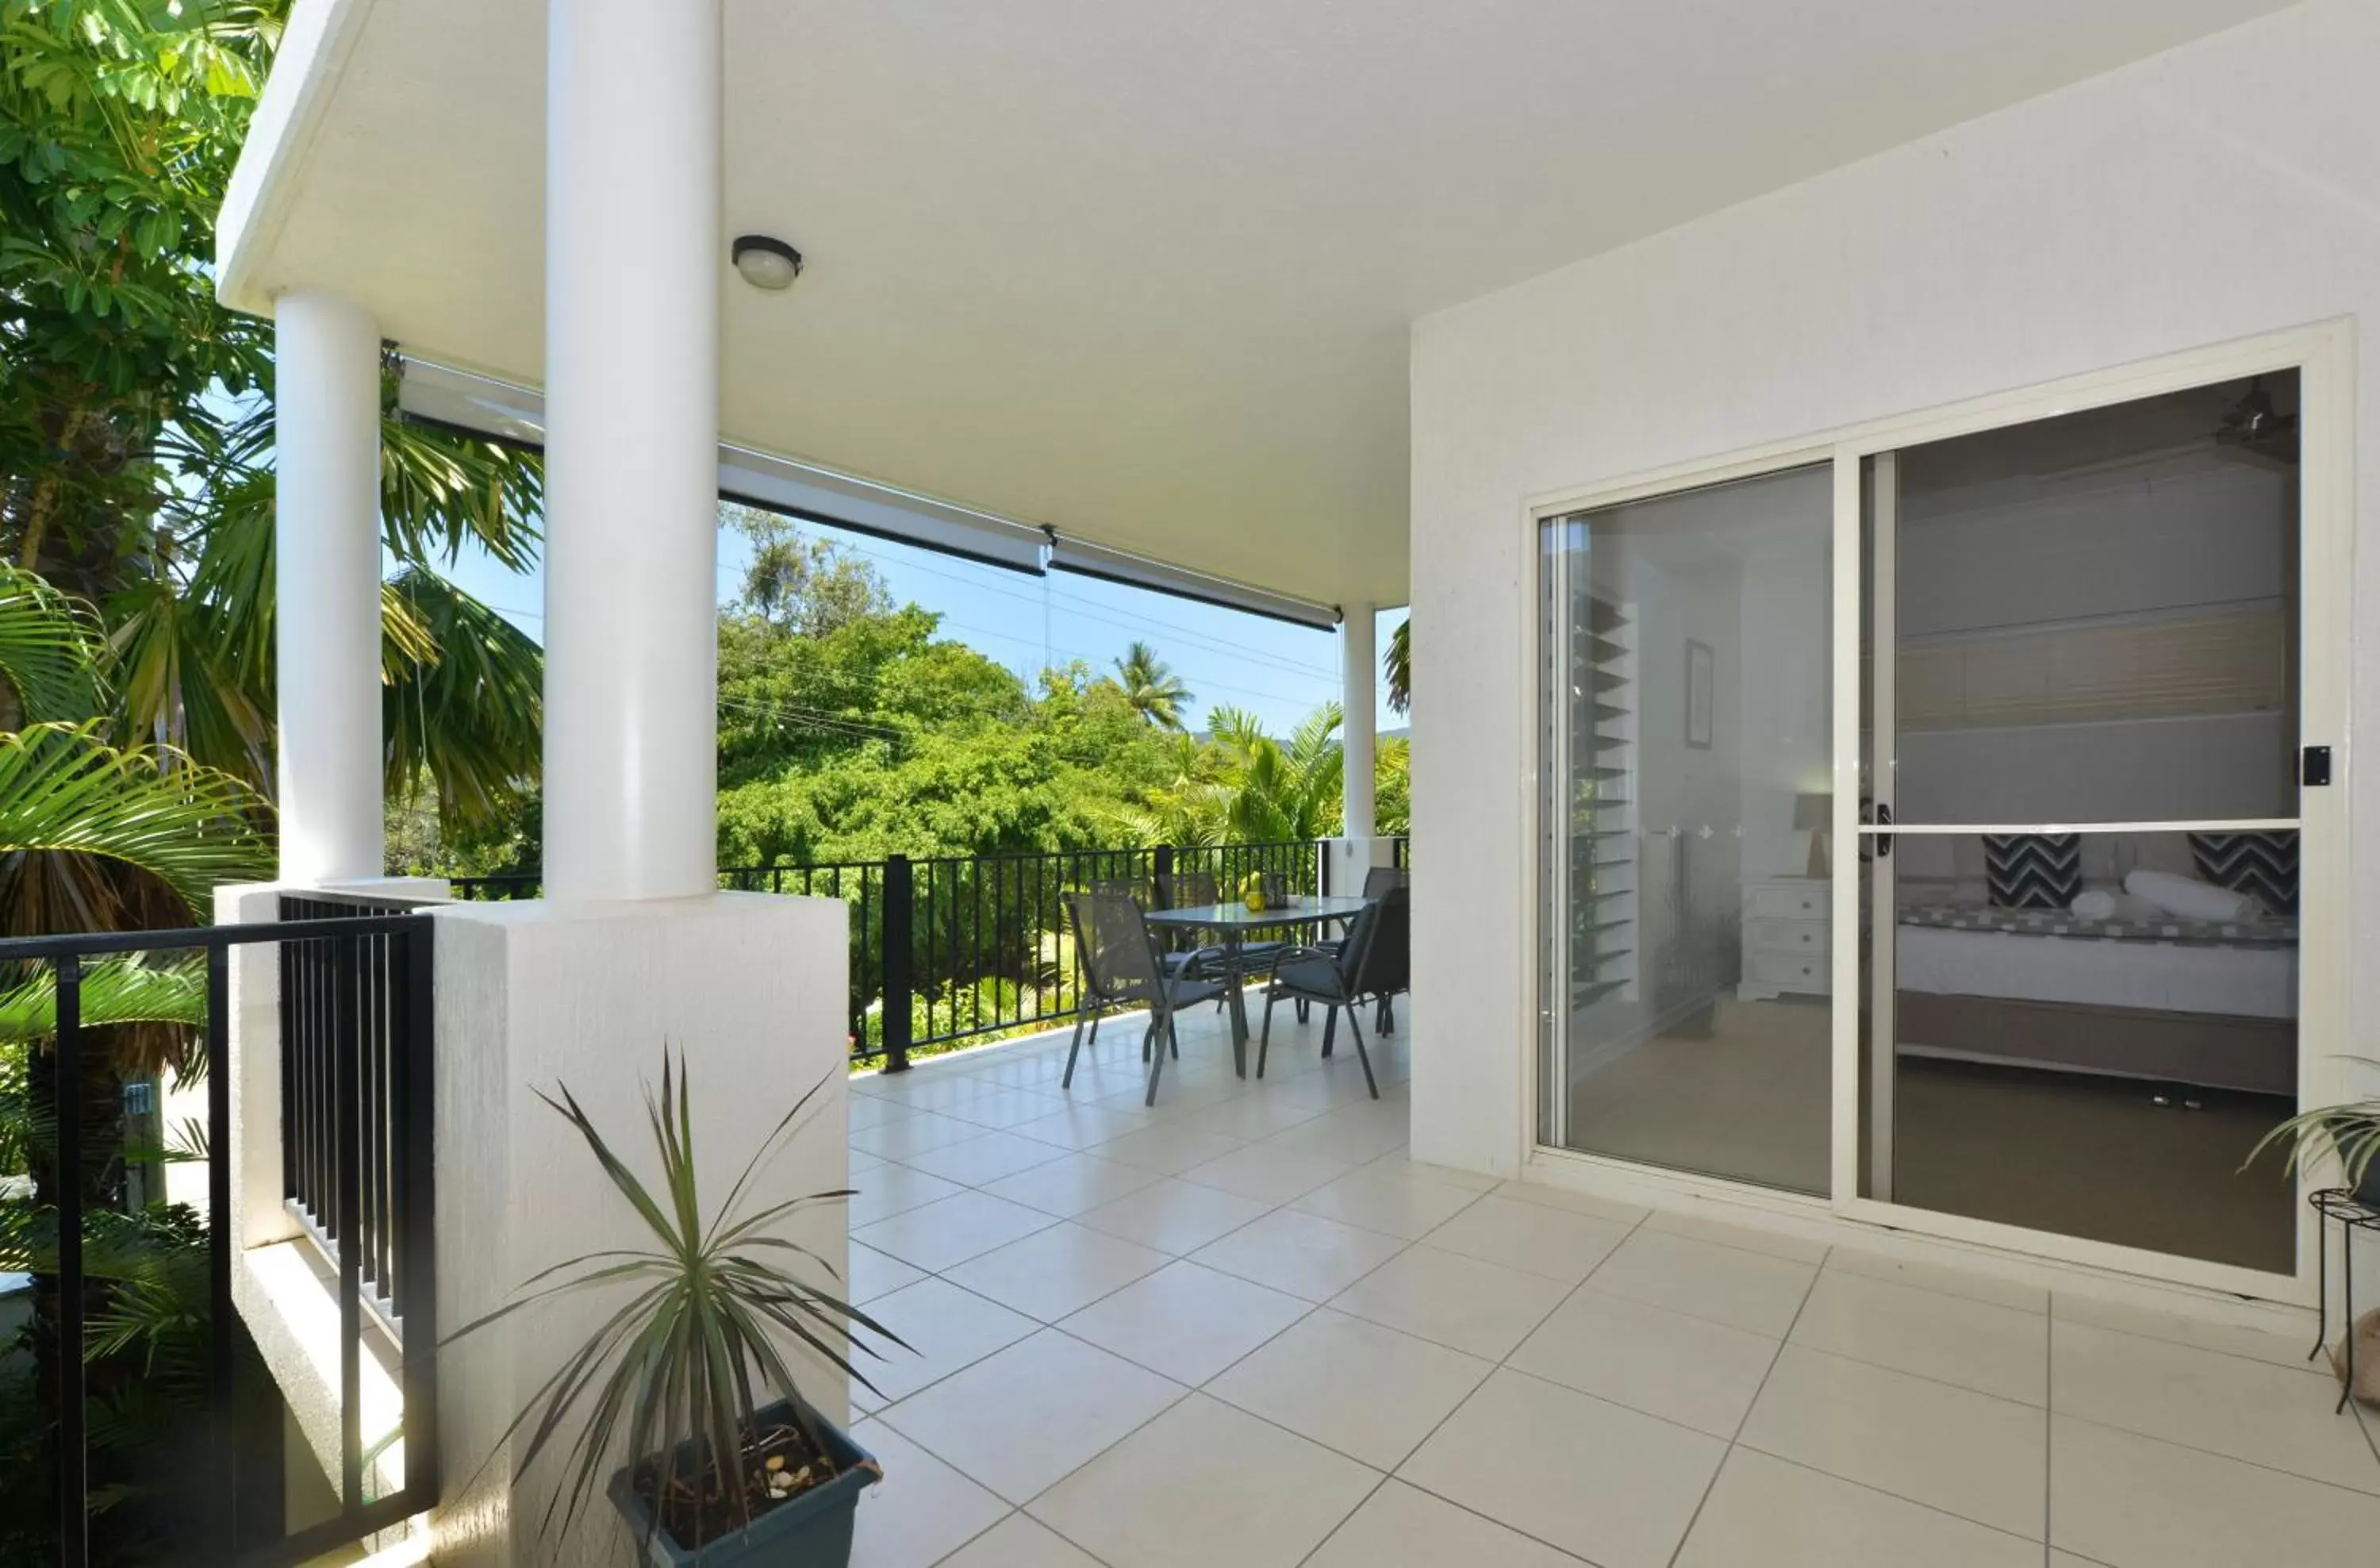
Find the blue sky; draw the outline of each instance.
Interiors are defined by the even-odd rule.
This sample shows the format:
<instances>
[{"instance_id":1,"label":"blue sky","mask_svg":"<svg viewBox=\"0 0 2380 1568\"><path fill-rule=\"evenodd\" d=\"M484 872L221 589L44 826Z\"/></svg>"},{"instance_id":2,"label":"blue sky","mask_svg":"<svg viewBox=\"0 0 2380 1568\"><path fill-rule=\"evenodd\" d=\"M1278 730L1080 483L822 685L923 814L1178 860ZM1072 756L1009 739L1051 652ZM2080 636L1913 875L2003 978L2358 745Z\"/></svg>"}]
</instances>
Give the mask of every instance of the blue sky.
<instances>
[{"instance_id":1,"label":"blue sky","mask_svg":"<svg viewBox=\"0 0 2380 1568\"><path fill-rule=\"evenodd\" d=\"M1314 709L1342 694L1338 637L1123 585L1057 572L1036 577L879 539L806 523L805 533L832 541L866 559L882 574L896 602L914 602L942 616L942 634L972 646L1032 681L1045 665L1076 659L1107 673L1132 639L1147 640L1189 687L1195 699L1185 718L1196 729L1210 705L1229 704L1253 711L1272 733L1284 735ZM541 570L516 576L476 551L460 558L446 574L541 641L543 587ZM730 529L721 534L720 592L722 601L736 593L748 553L747 541ZM1378 647L1405 614L1400 608L1378 617ZM1403 723L1386 709L1384 687L1376 720L1383 731Z\"/></svg>"}]
</instances>

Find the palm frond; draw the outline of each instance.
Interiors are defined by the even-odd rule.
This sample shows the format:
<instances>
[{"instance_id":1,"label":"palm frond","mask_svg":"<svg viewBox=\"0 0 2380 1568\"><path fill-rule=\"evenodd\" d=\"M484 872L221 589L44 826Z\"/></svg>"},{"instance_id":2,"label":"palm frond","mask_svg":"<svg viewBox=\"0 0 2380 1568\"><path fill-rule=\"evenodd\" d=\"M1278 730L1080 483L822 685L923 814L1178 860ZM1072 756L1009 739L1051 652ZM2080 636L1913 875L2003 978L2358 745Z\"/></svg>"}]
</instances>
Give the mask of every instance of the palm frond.
<instances>
[{"instance_id":1,"label":"palm frond","mask_svg":"<svg viewBox=\"0 0 2380 1568\"><path fill-rule=\"evenodd\" d=\"M1400 622L1392 633L1383 655L1382 665L1387 686L1387 702L1392 711L1400 715L1409 713L1411 698L1410 613L1407 618Z\"/></svg>"},{"instance_id":2,"label":"palm frond","mask_svg":"<svg viewBox=\"0 0 2380 1568\"><path fill-rule=\"evenodd\" d=\"M89 606L58 591L37 574L0 562L0 675L13 687L18 705L17 722L89 720L103 711L103 694L96 665L104 643L96 619Z\"/></svg>"},{"instance_id":3,"label":"palm frond","mask_svg":"<svg viewBox=\"0 0 2380 1568\"><path fill-rule=\"evenodd\" d=\"M207 1015L206 980L202 964L186 962L163 966L150 964L138 954L124 954L93 963L79 978L79 1019L86 1027L145 1022L202 1027ZM0 1043L47 1040L56 1033L56 976L54 968L44 966L25 981L0 994Z\"/></svg>"},{"instance_id":4,"label":"palm frond","mask_svg":"<svg viewBox=\"0 0 2380 1568\"><path fill-rule=\"evenodd\" d=\"M475 542L508 570L524 573L535 564L539 536L535 519L542 515L542 463L537 454L391 417L382 424L382 530L389 548L403 562L419 565L440 557L451 563L467 541Z\"/></svg>"},{"instance_id":5,"label":"palm frond","mask_svg":"<svg viewBox=\"0 0 2380 1568\"><path fill-rule=\"evenodd\" d=\"M433 571L416 566L402 572L385 587L389 637L384 649L383 728L385 784L391 796L401 796L425 770L436 787L442 821L464 827L492 822L537 783L541 757L542 653L536 644L500 614ZM412 642L399 640L399 624L419 633Z\"/></svg>"},{"instance_id":6,"label":"palm frond","mask_svg":"<svg viewBox=\"0 0 2380 1568\"><path fill-rule=\"evenodd\" d=\"M271 854L253 824L268 810L254 792L230 775L189 763L176 752L122 752L106 744L96 724L46 723L0 736L0 867L21 857L46 855L96 857L134 869L167 886L196 920L207 919L213 888L221 883L269 875ZM79 929L104 930L114 923L101 918Z\"/></svg>"}]
</instances>

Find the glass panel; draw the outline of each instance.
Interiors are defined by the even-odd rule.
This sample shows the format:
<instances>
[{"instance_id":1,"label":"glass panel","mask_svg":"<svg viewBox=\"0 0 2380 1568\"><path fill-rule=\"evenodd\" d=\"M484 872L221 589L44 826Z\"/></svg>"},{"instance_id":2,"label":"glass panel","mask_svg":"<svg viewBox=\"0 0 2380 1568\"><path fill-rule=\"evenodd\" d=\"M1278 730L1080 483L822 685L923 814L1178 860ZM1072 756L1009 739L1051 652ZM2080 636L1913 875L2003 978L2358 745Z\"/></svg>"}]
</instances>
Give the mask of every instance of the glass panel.
<instances>
[{"instance_id":1,"label":"glass panel","mask_svg":"<svg viewBox=\"0 0 2380 1568\"><path fill-rule=\"evenodd\" d=\"M1540 1136L1575 1149L1815 1193L1828 1188L1829 1027L1831 468L1822 466L1567 517L1544 530L1544 967Z\"/></svg>"},{"instance_id":2,"label":"glass panel","mask_svg":"<svg viewBox=\"0 0 2380 1568\"><path fill-rule=\"evenodd\" d=\"M1872 504L1896 505L1895 811L1901 823L2002 824L2295 817L2298 478L2295 424L2299 377L2288 371L1900 450L1896 492Z\"/></svg>"},{"instance_id":3,"label":"glass panel","mask_svg":"<svg viewBox=\"0 0 2380 1568\"><path fill-rule=\"evenodd\" d=\"M1896 912L1872 943L1870 964L1889 966L1872 1013L1895 1018L1889 1059L1863 1058L1871 1135L1864 1161L1865 1191L1903 1205L2279 1273L2293 1269L2296 1205L2277 1157L2240 1168L2260 1138L2296 1109L2299 964L2296 833L2189 834L2116 830L1985 840L1979 835L1898 833L1872 878L1877 906Z\"/></svg>"}]
</instances>

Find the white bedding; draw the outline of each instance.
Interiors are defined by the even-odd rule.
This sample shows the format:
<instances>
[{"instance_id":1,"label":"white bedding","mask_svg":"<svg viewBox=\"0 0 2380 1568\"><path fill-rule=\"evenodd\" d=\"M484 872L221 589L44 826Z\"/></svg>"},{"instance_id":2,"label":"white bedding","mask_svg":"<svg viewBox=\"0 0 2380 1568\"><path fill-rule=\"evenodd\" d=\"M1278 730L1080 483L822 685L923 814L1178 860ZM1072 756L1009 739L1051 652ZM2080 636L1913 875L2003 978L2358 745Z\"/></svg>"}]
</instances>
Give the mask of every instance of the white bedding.
<instances>
[{"instance_id":1,"label":"white bedding","mask_svg":"<svg viewBox=\"0 0 2380 1568\"><path fill-rule=\"evenodd\" d=\"M2298 951L2294 945L2220 946L2074 939L1902 924L1897 927L1896 985L1901 991L2275 1019L2294 1018L2297 1010Z\"/></svg>"}]
</instances>

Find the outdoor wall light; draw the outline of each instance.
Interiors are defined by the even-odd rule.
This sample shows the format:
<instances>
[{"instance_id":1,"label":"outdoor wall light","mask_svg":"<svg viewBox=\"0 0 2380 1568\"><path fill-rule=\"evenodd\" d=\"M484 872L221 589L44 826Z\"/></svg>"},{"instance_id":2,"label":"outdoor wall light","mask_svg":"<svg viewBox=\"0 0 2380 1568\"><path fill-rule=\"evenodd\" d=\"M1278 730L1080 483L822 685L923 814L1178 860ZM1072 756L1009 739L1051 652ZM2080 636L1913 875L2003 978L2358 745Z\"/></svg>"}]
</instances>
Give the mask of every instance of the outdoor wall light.
<instances>
[{"instance_id":1,"label":"outdoor wall light","mask_svg":"<svg viewBox=\"0 0 2380 1568\"><path fill-rule=\"evenodd\" d=\"M733 241L732 257L735 267L747 282L763 290L781 291L789 287L800 274L804 264L799 251L782 241L766 236L745 235Z\"/></svg>"}]
</instances>

